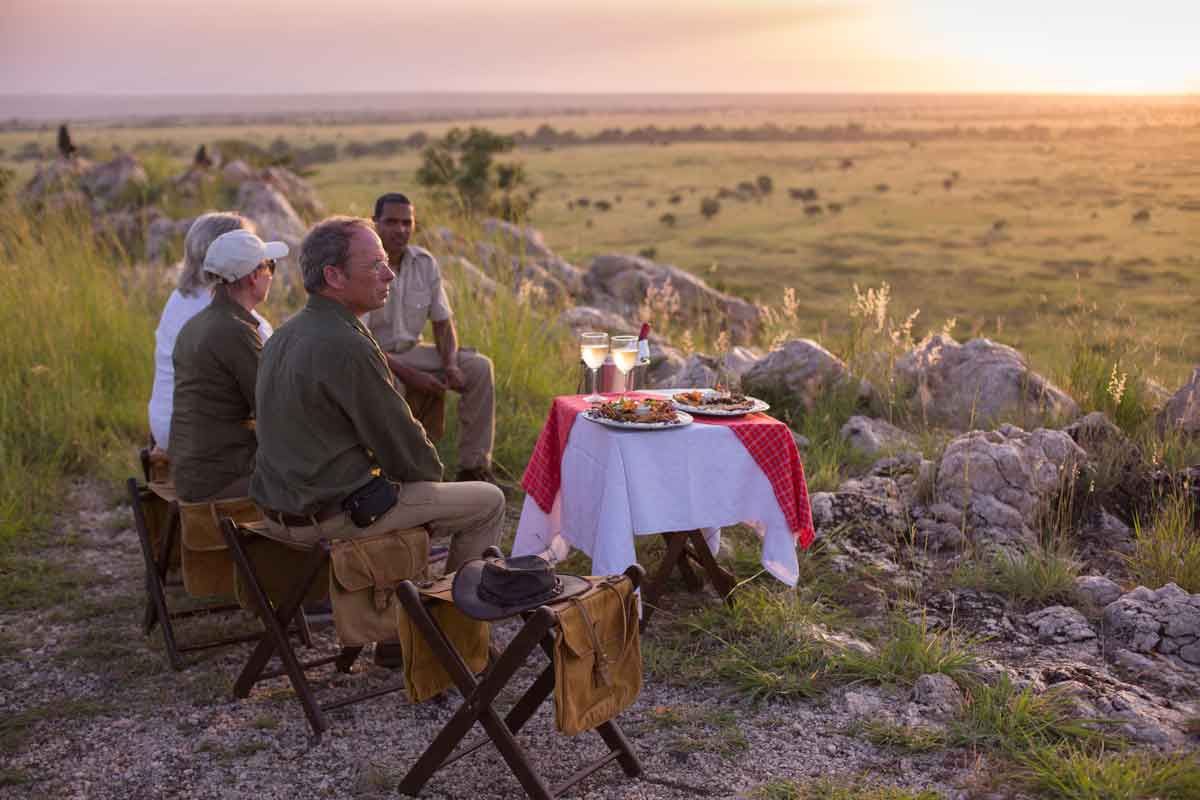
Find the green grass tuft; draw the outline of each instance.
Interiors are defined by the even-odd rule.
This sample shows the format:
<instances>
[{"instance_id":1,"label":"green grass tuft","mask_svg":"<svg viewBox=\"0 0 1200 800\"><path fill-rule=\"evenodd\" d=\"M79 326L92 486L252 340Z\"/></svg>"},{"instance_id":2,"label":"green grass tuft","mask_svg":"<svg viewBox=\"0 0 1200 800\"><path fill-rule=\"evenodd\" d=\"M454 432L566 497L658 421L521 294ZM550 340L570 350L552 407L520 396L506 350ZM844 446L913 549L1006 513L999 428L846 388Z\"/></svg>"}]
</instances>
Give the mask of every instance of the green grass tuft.
<instances>
[{"instance_id":1,"label":"green grass tuft","mask_svg":"<svg viewBox=\"0 0 1200 800\"><path fill-rule=\"evenodd\" d=\"M978 661L972 650L973 640L953 630L936 631L929 628L923 616L918 622L902 617L895 617L888 623L872 653L850 649L839 656L834 667L837 673L846 678L886 684L912 685L922 674L945 673L961 685L970 684L977 673Z\"/></svg>"},{"instance_id":2,"label":"green grass tuft","mask_svg":"<svg viewBox=\"0 0 1200 800\"><path fill-rule=\"evenodd\" d=\"M1030 686L1019 690L1006 675L993 684L977 684L969 689L967 702L962 719L953 728L952 743L994 750L1013 756L1050 746L1067 743L1094 748L1105 743L1105 738L1097 729L1097 721L1080 720L1075 716L1070 698L1052 689L1038 695Z\"/></svg>"},{"instance_id":3,"label":"green grass tuft","mask_svg":"<svg viewBox=\"0 0 1200 800\"><path fill-rule=\"evenodd\" d=\"M1057 800L1191 800L1200 796L1200 762L1193 753L1162 754L1134 751L1118 753L1092 752L1072 746L1038 749L1020 759L1025 781L1040 799Z\"/></svg>"},{"instance_id":4,"label":"green grass tuft","mask_svg":"<svg viewBox=\"0 0 1200 800\"><path fill-rule=\"evenodd\" d=\"M1188 492L1176 491L1162 498L1149 524L1145 526L1139 516L1134 519L1135 540L1133 553L1127 556L1126 561L1132 577L1140 584L1156 589L1172 581L1189 593L1200 592L1200 538L1195 527L1193 502Z\"/></svg>"}]
</instances>

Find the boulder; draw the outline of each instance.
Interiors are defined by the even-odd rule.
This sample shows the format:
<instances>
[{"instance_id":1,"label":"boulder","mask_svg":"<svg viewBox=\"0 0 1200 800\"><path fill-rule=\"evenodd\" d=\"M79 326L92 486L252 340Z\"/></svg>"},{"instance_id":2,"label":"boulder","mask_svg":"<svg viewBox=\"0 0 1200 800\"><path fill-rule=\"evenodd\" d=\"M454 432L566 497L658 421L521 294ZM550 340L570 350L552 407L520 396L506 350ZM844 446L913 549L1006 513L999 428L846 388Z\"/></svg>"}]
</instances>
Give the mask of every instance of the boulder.
<instances>
[{"instance_id":1,"label":"boulder","mask_svg":"<svg viewBox=\"0 0 1200 800\"><path fill-rule=\"evenodd\" d=\"M152 263L163 263L169 260L180 258L183 253L183 241L195 218L175 220L165 216L158 216L151 220L145 231L145 259Z\"/></svg>"},{"instance_id":2,"label":"boulder","mask_svg":"<svg viewBox=\"0 0 1200 800\"><path fill-rule=\"evenodd\" d=\"M948 335L938 334L923 341L898 361L895 369L897 379L914 390L916 400L925 417L931 424L962 430L994 423L1015 415L1023 419L1062 419L1076 416L1079 410L1075 401L1045 379L1029 369L1023 356L1013 348L981 338L960 344Z\"/></svg>"},{"instance_id":3,"label":"boulder","mask_svg":"<svg viewBox=\"0 0 1200 800\"><path fill-rule=\"evenodd\" d=\"M79 192L80 178L93 168L92 162L82 158L64 159L60 158L38 167L35 173L26 186L22 194L22 200L34 203L47 201L52 197L62 193Z\"/></svg>"},{"instance_id":4,"label":"boulder","mask_svg":"<svg viewBox=\"0 0 1200 800\"><path fill-rule=\"evenodd\" d=\"M684 368L685 358L679 351L669 345L657 343L652 340L650 346L650 363L645 373L646 388L675 388L674 377Z\"/></svg>"},{"instance_id":5,"label":"boulder","mask_svg":"<svg viewBox=\"0 0 1200 800\"><path fill-rule=\"evenodd\" d=\"M291 252L287 258L279 262L282 269L281 280L289 280L291 271L299 276L298 265L299 247L306 233L306 226L288 200L276 186L259 180L247 180L240 185L235 205L236 209L255 223L260 237L266 241L282 241L288 244Z\"/></svg>"},{"instance_id":6,"label":"boulder","mask_svg":"<svg viewBox=\"0 0 1200 800\"><path fill-rule=\"evenodd\" d=\"M673 310L665 310L673 320L680 320L691 325L723 325L736 345L752 341L758 330L761 312L757 306L744 300L716 291L701 279L677 267L657 263L641 257L624 255L602 255L595 258L584 275L584 283L594 305L609 307L626 316L631 316L647 299L650 289L674 295L679 305Z\"/></svg>"},{"instance_id":7,"label":"boulder","mask_svg":"<svg viewBox=\"0 0 1200 800\"><path fill-rule=\"evenodd\" d=\"M1034 630L1037 641L1043 644L1063 644L1093 640L1098 637L1083 615L1076 609L1064 606L1052 606L1026 615L1025 622Z\"/></svg>"},{"instance_id":8,"label":"boulder","mask_svg":"<svg viewBox=\"0 0 1200 800\"><path fill-rule=\"evenodd\" d=\"M1097 575L1077 576L1074 582L1075 595L1095 609L1103 608L1119 598L1122 593L1120 586L1107 577Z\"/></svg>"},{"instance_id":9,"label":"boulder","mask_svg":"<svg viewBox=\"0 0 1200 800\"><path fill-rule=\"evenodd\" d=\"M1102 412L1091 412L1063 428L1063 432L1068 435L1088 453L1093 453L1111 445L1119 445L1126 442L1126 438L1123 432Z\"/></svg>"},{"instance_id":10,"label":"boulder","mask_svg":"<svg viewBox=\"0 0 1200 800\"><path fill-rule=\"evenodd\" d=\"M443 273L448 283L452 286L456 281L461 280L471 294L477 297L493 297L497 289L497 283L476 266L466 259L459 256L450 256L444 266Z\"/></svg>"},{"instance_id":11,"label":"boulder","mask_svg":"<svg viewBox=\"0 0 1200 800\"><path fill-rule=\"evenodd\" d=\"M135 198L134 195L148 185L149 179L144 169L131 155L124 154L108 162L95 166L82 175L79 182L81 188L91 199L94 209L98 211L108 210Z\"/></svg>"},{"instance_id":12,"label":"boulder","mask_svg":"<svg viewBox=\"0 0 1200 800\"><path fill-rule=\"evenodd\" d=\"M690 388L695 387L710 388L715 386L717 382L718 362L714 357L699 354L693 354L686 359L682 367L671 379L671 387Z\"/></svg>"},{"instance_id":13,"label":"boulder","mask_svg":"<svg viewBox=\"0 0 1200 800\"><path fill-rule=\"evenodd\" d=\"M210 168L193 165L184 172L176 176L172 180L175 191L183 197L195 197L199 195L206 184L215 183L216 175Z\"/></svg>"},{"instance_id":14,"label":"boulder","mask_svg":"<svg viewBox=\"0 0 1200 800\"><path fill-rule=\"evenodd\" d=\"M853 415L841 429L839 437L853 449L865 455L875 455L885 451L889 452L918 450L912 438L909 434L885 420Z\"/></svg>"},{"instance_id":15,"label":"boulder","mask_svg":"<svg viewBox=\"0 0 1200 800\"><path fill-rule=\"evenodd\" d=\"M839 387L854 387L860 400L871 396L871 386L864 381L855 382L844 362L814 341L806 339L789 340L753 364L742 376L743 390L750 394L775 399L785 398L797 400L807 408L812 408L820 397L830 390Z\"/></svg>"},{"instance_id":16,"label":"boulder","mask_svg":"<svg viewBox=\"0 0 1200 800\"><path fill-rule=\"evenodd\" d=\"M1161 427L1165 429L1174 429L1189 434L1200 432L1200 368L1196 368L1188 382L1169 399L1159 415L1158 420Z\"/></svg>"},{"instance_id":17,"label":"boulder","mask_svg":"<svg viewBox=\"0 0 1200 800\"><path fill-rule=\"evenodd\" d=\"M1200 594L1190 594L1172 582L1155 591L1140 586L1106 606L1103 613L1106 642L1137 653L1162 655L1182 665L1200 669Z\"/></svg>"},{"instance_id":18,"label":"boulder","mask_svg":"<svg viewBox=\"0 0 1200 800\"><path fill-rule=\"evenodd\" d=\"M539 231L532 227L522 227L507 221L495 218L486 218L483 223L484 229L487 234L503 242L516 254L531 256L539 260L551 257L554 253L546 246L543 234Z\"/></svg>"},{"instance_id":19,"label":"boulder","mask_svg":"<svg viewBox=\"0 0 1200 800\"><path fill-rule=\"evenodd\" d=\"M282 192L294 209L302 218L315 221L327 215L326 208L319 198L315 189L310 183L294 173L282 167L274 166L265 169L261 172L260 179L274 186Z\"/></svg>"},{"instance_id":20,"label":"boulder","mask_svg":"<svg viewBox=\"0 0 1200 800\"><path fill-rule=\"evenodd\" d=\"M935 497L965 517L966 532L978 543L1022 546L1036 544L1037 538L1032 526L1045 503L1073 481L1076 469L1086 460L1086 454L1071 438L1061 431L1042 429L1026 432L1012 425L1005 425L995 431L976 431L957 437L948 444L937 472Z\"/></svg>"},{"instance_id":21,"label":"boulder","mask_svg":"<svg viewBox=\"0 0 1200 800\"><path fill-rule=\"evenodd\" d=\"M238 159L227 163L223 166L221 172L224 182L236 188L246 181L255 179L255 172L245 161Z\"/></svg>"}]
</instances>

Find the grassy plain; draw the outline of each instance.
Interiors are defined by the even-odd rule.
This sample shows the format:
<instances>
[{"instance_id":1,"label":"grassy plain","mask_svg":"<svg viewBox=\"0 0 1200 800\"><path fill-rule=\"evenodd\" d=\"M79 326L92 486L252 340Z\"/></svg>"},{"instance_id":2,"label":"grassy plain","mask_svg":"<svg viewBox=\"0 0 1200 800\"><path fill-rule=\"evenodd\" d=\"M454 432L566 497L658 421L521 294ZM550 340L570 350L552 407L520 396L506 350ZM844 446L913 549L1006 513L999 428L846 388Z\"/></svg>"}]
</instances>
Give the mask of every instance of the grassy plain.
<instances>
[{"instance_id":1,"label":"grassy plain","mask_svg":"<svg viewBox=\"0 0 1200 800\"><path fill-rule=\"evenodd\" d=\"M891 285L897 311L920 309L917 335L955 318L957 338L986 335L1025 350L1037 367L1051 373L1065 369L1072 357L1064 347L1073 325L1123 340L1122 355L1137 355L1142 370L1174 389L1200 357L1200 346L1188 324L1200 258L1200 105L1018 105L982 99L976 105L815 113L738 111L507 117L478 121L501 131L532 130L543 123L588 134L607 128L723 126L863 124L868 131L1001 130L1018 135L1026 125L1041 125L1045 132L1026 141L976 135L922 141L725 142L599 145L519 149L516 155L542 194L529 219L558 253L583 267L597 253L653 251L654 257L697 273L716 286L762 303L778 303L783 287L796 287L801 321L797 333L825 338L844 329L853 286ZM162 141L182 155L201 143L239 137L265 146L279 137L298 147L320 142L369 143L422 130L436 136L452 122L385 125L303 125L77 128L75 137L100 151ZM343 158L316 167L312 179L331 210L367 214L375 194L400 188L421 199L414 177L420 153L411 149L392 157ZM764 174L772 177L774 193L757 199L724 198L718 215L707 221L699 213L700 199ZM0 146L10 155L28 140L52 147L52 132L0 132ZM788 188L815 188L817 201L792 200ZM15 165L21 178L32 168L23 161ZM659 220L668 212L676 217L673 226Z\"/></svg>"}]
</instances>

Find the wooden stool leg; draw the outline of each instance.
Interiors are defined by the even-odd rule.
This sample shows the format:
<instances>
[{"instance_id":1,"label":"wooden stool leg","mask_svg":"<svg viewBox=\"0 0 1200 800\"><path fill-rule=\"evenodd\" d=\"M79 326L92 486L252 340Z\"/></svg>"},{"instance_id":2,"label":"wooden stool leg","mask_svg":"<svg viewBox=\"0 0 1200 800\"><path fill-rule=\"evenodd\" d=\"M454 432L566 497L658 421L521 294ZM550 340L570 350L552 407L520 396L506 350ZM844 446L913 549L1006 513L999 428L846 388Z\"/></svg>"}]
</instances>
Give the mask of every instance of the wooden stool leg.
<instances>
[{"instance_id":1,"label":"wooden stool leg","mask_svg":"<svg viewBox=\"0 0 1200 800\"><path fill-rule=\"evenodd\" d=\"M310 725L319 737L329 726L302 668L288 640L287 626L299 610L306 593L328 555L328 545L322 542L314 549L306 563L300 578L277 610L273 609L260 584L240 540L236 525L231 519L222 519L222 531L237 566L248 584L252 602L264 626L264 632L259 644L244 667L234 687L235 697L246 698L273 654L278 654L287 675L300 700Z\"/></svg>"},{"instance_id":2,"label":"wooden stool leg","mask_svg":"<svg viewBox=\"0 0 1200 800\"><path fill-rule=\"evenodd\" d=\"M143 624L144 628L147 620L151 620L148 632L153 628L153 618L161 627L169 661L173 669L180 671L184 666L175 638L165 599L163 584L150 542L139 487L135 478L130 478L127 483L135 524L144 558L146 574L147 603L154 611L148 610Z\"/></svg>"}]
</instances>

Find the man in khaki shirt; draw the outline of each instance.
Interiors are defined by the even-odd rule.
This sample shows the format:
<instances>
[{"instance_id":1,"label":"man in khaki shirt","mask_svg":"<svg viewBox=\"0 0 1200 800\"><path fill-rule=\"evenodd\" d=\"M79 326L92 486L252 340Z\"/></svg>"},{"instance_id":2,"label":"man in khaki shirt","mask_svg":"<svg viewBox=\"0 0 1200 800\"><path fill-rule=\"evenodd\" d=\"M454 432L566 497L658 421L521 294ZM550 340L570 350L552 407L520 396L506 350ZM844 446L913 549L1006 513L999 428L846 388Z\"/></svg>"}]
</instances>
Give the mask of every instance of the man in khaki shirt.
<instances>
[{"instance_id":1,"label":"man in khaki shirt","mask_svg":"<svg viewBox=\"0 0 1200 800\"><path fill-rule=\"evenodd\" d=\"M498 541L505 508L505 497L496 486L483 482L443 483L439 456L394 385L385 355L358 317L385 304L395 275L371 220L335 216L316 225L302 242L299 261L309 299L306 306L277 330L264 347L256 384L258 443L256 466L249 493L264 510L269 537L311 545L318 540L364 537L425 524L434 536L451 537L446 571L453 571ZM371 518L356 522L346 508L365 495L370 496Z\"/></svg>"},{"instance_id":2,"label":"man in khaki shirt","mask_svg":"<svg viewBox=\"0 0 1200 800\"><path fill-rule=\"evenodd\" d=\"M389 266L396 275L387 302L369 314L365 322L386 355L390 369L404 386L434 395L449 390L461 393L458 416L461 424L459 448L460 470L456 479L496 482L490 468L494 436L494 378L491 360L472 349L459 349L451 308L444 289L438 261L425 249L410 243L416 225L414 207L405 194L389 193L376 200L374 221L388 257ZM431 321L435 345L423 344L421 335L427 319Z\"/></svg>"}]
</instances>

